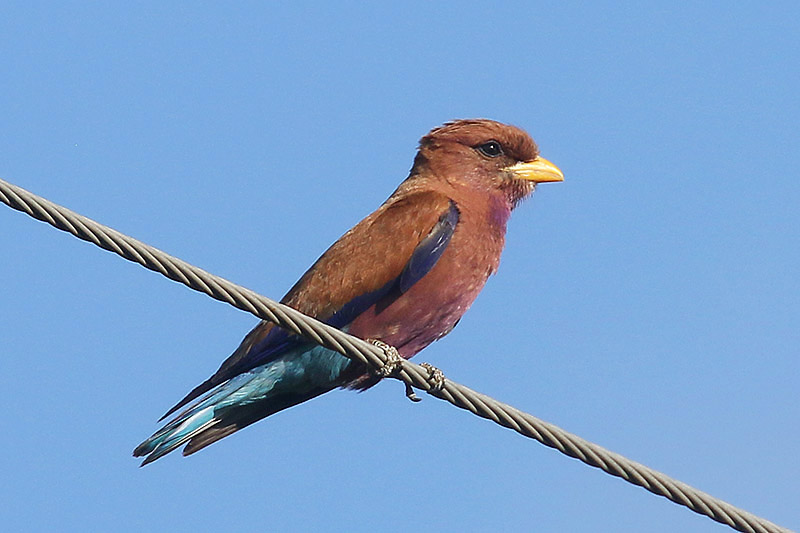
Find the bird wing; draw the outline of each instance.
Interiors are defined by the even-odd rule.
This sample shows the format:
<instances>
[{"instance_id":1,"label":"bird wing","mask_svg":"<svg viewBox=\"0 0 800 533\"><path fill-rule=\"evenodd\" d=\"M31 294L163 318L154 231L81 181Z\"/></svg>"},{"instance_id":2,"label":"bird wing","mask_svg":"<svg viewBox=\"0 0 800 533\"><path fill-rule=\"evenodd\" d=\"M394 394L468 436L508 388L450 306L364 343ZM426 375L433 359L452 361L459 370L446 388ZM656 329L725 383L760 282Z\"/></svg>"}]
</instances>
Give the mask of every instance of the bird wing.
<instances>
[{"instance_id":1,"label":"bird wing","mask_svg":"<svg viewBox=\"0 0 800 533\"><path fill-rule=\"evenodd\" d=\"M431 191L421 191L401 196L394 196L343 236L320 257L283 298L283 303L338 328L344 328L363 312L375 305L385 307L408 290L430 271L444 252L458 224L459 212L454 202L444 194ZM242 373L274 360L285 352L310 341L264 320L253 329L213 376L198 386L164 415L163 419L216 386Z\"/></svg>"}]
</instances>

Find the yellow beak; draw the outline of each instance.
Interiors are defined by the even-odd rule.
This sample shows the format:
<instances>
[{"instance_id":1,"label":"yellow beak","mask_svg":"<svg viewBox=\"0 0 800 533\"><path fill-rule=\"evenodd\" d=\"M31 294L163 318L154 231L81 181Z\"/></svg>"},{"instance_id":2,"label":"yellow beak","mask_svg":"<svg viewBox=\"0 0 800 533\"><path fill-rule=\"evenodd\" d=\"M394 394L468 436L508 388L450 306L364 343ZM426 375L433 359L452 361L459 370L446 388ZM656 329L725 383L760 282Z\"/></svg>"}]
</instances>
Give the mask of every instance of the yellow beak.
<instances>
[{"instance_id":1,"label":"yellow beak","mask_svg":"<svg viewBox=\"0 0 800 533\"><path fill-rule=\"evenodd\" d=\"M564 180L564 176L560 169L549 161L541 157L538 157L532 161L524 162L519 162L505 169L513 173L517 178L537 183L548 182L559 182Z\"/></svg>"}]
</instances>

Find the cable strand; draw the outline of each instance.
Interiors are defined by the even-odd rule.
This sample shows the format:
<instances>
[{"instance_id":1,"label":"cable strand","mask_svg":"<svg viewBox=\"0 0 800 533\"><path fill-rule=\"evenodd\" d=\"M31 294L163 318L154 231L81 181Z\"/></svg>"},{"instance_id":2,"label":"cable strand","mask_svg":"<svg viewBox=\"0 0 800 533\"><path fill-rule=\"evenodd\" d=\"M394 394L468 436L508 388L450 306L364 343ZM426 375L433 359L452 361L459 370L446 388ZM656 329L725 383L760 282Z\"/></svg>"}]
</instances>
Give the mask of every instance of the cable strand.
<instances>
[{"instance_id":1,"label":"cable strand","mask_svg":"<svg viewBox=\"0 0 800 533\"><path fill-rule=\"evenodd\" d=\"M113 253L197 291L278 325L377 370L385 364L387 356L379 347L329 326L288 307L201 269L0 179L0 201L15 209ZM440 390L433 390L426 369L405 359L401 369L393 377L478 416L492 421L612 475L618 477L739 531L751 533L785 533L789 530L709 495L657 471L610 451L510 406L447 379Z\"/></svg>"}]
</instances>

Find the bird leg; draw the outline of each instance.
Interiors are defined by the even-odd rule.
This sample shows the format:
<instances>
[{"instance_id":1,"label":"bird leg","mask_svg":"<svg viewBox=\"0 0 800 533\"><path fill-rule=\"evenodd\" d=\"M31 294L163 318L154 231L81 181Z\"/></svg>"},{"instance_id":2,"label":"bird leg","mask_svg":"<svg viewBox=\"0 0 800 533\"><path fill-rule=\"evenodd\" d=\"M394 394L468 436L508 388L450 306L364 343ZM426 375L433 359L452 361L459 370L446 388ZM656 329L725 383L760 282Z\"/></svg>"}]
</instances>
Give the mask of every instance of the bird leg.
<instances>
[{"instance_id":1,"label":"bird leg","mask_svg":"<svg viewBox=\"0 0 800 533\"><path fill-rule=\"evenodd\" d=\"M373 372L381 378L392 376L402 369L403 360L396 348L384 342L377 339L367 339L367 341L383 350L386 357L386 361L382 368ZM405 393L407 398L413 402L420 402L421 398L416 395L412 387L409 383L405 383Z\"/></svg>"},{"instance_id":2,"label":"bird leg","mask_svg":"<svg viewBox=\"0 0 800 533\"><path fill-rule=\"evenodd\" d=\"M373 371L381 378L383 378L391 376L398 372L402 367L403 360L396 348L378 339L367 339L367 341L381 349L384 353L386 357L386 360L381 368Z\"/></svg>"},{"instance_id":3,"label":"bird leg","mask_svg":"<svg viewBox=\"0 0 800 533\"><path fill-rule=\"evenodd\" d=\"M438 392L442 390L445 384L445 377L442 371L436 367L426 362L420 364L428 373L428 381L431 385L431 392Z\"/></svg>"},{"instance_id":4,"label":"bird leg","mask_svg":"<svg viewBox=\"0 0 800 533\"><path fill-rule=\"evenodd\" d=\"M402 369L403 358L399 354L396 348L378 339L367 339L367 341L381 349L384 353L386 357L384 364L380 369L373 371L378 377L383 378L392 376ZM443 389L445 382L445 376L441 370L426 362L420 365L428 372L428 381L431 386L430 392L438 392ZM409 383L405 383L406 390L405 393L408 399L414 402L418 402L422 399L418 397Z\"/></svg>"}]
</instances>

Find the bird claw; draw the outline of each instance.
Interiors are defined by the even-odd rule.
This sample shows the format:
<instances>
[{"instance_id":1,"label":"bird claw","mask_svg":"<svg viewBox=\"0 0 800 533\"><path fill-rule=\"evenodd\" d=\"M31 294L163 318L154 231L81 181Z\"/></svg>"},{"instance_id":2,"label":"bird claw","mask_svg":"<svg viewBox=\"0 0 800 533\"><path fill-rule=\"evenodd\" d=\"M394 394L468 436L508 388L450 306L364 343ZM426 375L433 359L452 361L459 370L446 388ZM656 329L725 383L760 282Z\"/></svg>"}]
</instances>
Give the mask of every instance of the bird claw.
<instances>
[{"instance_id":1,"label":"bird claw","mask_svg":"<svg viewBox=\"0 0 800 533\"><path fill-rule=\"evenodd\" d=\"M431 384L431 388L428 393L440 392L443 388L445 383L445 376L441 370L426 362L419 365L427 371L428 375L427 381ZM414 402L420 402L422 399L417 395L412 387L409 383L406 383L406 395L408 399Z\"/></svg>"},{"instance_id":2,"label":"bird claw","mask_svg":"<svg viewBox=\"0 0 800 533\"><path fill-rule=\"evenodd\" d=\"M373 371L379 378L384 378L392 376L402 369L402 364L404 360L399 354L396 348L378 339L367 339L368 342L374 345L382 350L386 356L386 360L383 366L379 369ZM431 386L430 392L438 392L443 389L445 382L445 378L443 372L439 369L428 363L422 363L421 366L428 372L428 381ZM420 402L421 398L417 396L412 386L406 382L405 387L406 397L413 402Z\"/></svg>"},{"instance_id":3,"label":"bird claw","mask_svg":"<svg viewBox=\"0 0 800 533\"><path fill-rule=\"evenodd\" d=\"M405 393L407 398L411 401L416 403L422 401L422 400L423 399L416 395L416 394L413 388L410 383L405 383Z\"/></svg>"},{"instance_id":4,"label":"bird claw","mask_svg":"<svg viewBox=\"0 0 800 533\"><path fill-rule=\"evenodd\" d=\"M445 377L442 371L436 367L426 362L420 364L428 373L428 381L431 385L431 389L430 392L437 392L441 391L444 387L445 383Z\"/></svg>"},{"instance_id":5,"label":"bird claw","mask_svg":"<svg viewBox=\"0 0 800 533\"><path fill-rule=\"evenodd\" d=\"M391 376L398 372L402 367L403 360L396 348L382 341L375 339L368 339L369 342L382 350L386 356L385 364L379 369L373 371L378 377L383 378Z\"/></svg>"}]
</instances>

